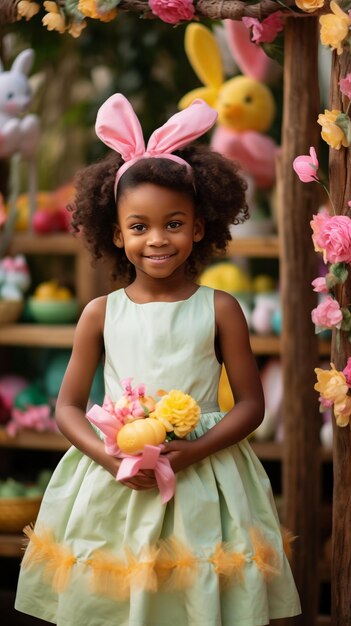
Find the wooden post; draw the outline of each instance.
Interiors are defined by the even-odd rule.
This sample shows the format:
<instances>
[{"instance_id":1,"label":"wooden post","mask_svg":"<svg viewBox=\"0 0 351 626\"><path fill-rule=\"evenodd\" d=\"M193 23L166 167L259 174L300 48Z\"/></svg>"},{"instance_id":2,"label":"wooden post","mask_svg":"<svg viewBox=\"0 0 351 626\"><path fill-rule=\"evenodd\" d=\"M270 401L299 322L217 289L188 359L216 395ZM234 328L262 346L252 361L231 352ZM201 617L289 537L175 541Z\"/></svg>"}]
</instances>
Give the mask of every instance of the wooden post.
<instances>
[{"instance_id":1,"label":"wooden post","mask_svg":"<svg viewBox=\"0 0 351 626\"><path fill-rule=\"evenodd\" d=\"M332 587L332 626L351 626L351 472L351 427L339 428L334 421L333 456L334 482L333 503L332 571L331 575ZM351 197L351 175L350 150L342 148L338 151L334 149L330 149L330 193L337 214L350 215L350 209L347 204ZM331 89L331 109L345 110L341 97L338 81L351 71L351 54L346 51L340 56L334 55L333 59ZM335 337L333 337L331 360L338 370L343 370L348 359L351 355L351 345L348 340L347 333L341 332L339 350L336 345ZM338 301L342 307L348 307L351 302L351 275L337 295Z\"/></svg>"},{"instance_id":2,"label":"wooden post","mask_svg":"<svg viewBox=\"0 0 351 626\"><path fill-rule=\"evenodd\" d=\"M318 580L317 567L317 526L320 488L318 396L314 390L315 377L314 369L318 364L318 345L311 319L311 310L318 304L310 283L317 275L317 259L313 247L309 222L319 205L319 189L316 183L302 184L292 168L293 159L299 155L309 153L310 146L317 146L319 142L319 129L317 122L319 107L318 64L318 18L299 19L288 17L285 24L284 100L281 156L278 165L278 203L281 250L280 274L282 297L283 326L281 342L284 377L284 451L283 474L284 509L283 522L297 537L294 547L292 567L301 600L303 614L294 620L294 624L314 626L316 617Z\"/></svg>"}]
</instances>

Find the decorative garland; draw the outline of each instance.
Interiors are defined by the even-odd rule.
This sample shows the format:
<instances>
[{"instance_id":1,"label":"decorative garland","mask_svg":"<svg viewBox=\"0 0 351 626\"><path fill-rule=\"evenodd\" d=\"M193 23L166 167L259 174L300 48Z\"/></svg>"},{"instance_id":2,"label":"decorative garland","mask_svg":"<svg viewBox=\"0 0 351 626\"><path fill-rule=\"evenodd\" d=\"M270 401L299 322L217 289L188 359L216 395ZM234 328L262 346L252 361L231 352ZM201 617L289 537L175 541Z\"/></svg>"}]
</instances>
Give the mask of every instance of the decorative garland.
<instances>
[{"instance_id":1,"label":"decorative garland","mask_svg":"<svg viewBox=\"0 0 351 626\"><path fill-rule=\"evenodd\" d=\"M78 37L87 24L86 19L97 19L104 22L111 21L117 17L117 6L119 11L139 13L143 19L152 19L156 17L168 23L175 24L203 18L214 20L230 19L240 20L246 17L253 19L257 27L273 14L279 12L299 17L305 17L312 13L326 13L329 9L329 0L261 0L261 2L246 2L242 0L46 0L42 3L32 0L3 0L3 5L1 19L3 23L15 21L22 18L28 20L40 12L42 4L46 13L42 19L43 25L62 34L66 31L74 37Z\"/></svg>"}]
</instances>

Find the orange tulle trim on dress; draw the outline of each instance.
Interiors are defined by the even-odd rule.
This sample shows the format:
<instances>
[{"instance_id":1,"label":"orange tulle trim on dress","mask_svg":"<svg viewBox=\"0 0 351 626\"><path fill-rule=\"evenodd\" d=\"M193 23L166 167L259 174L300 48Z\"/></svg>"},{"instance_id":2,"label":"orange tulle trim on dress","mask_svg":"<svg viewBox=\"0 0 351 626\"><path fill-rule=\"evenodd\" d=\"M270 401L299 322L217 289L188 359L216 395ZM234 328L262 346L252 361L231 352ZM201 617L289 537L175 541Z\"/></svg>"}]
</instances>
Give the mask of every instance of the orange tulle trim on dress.
<instances>
[{"instance_id":1,"label":"orange tulle trim on dress","mask_svg":"<svg viewBox=\"0 0 351 626\"><path fill-rule=\"evenodd\" d=\"M23 532L29 541L22 563L24 568L34 565L43 565L43 572L45 579L49 581L53 589L58 593L64 592L68 584L72 568L76 561L75 557L66 546L56 542L53 533L47 529L42 529L40 533L35 532L32 526L29 525L24 528Z\"/></svg>"},{"instance_id":2,"label":"orange tulle trim on dress","mask_svg":"<svg viewBox=\"0 0 351 626\"><path fill-rule=\"evenodd\" d=\"M165 540L161 540L154 546L145 546L137 556L128 547L124 547L123 554L119 557L108 551L96 550L89 559L79 559L74 556L67 546L55 541L52 531L42 528L34 529L28 526L23 530L29 541L22 563L22 568L42 567L43 580L57 592L62 593L67 588L73 568L89 568L91 591L104 595L116 600L128 600L131 589L144 590L152 593L158 591L172 591L186 589L194 583L200 566L204 564L211 565L215 574L219 577L220 588L225 589L230 585L243 583L245 566L253 563L266 581L280 573L280 555L258 527L249 530L252 546L252 553L244 554L233 550L229 543L219 543L210 555L195 555L192 549L173 537ZM283 547L290 546L292 537L284 531Z\"/></svg>"}]
</instances>

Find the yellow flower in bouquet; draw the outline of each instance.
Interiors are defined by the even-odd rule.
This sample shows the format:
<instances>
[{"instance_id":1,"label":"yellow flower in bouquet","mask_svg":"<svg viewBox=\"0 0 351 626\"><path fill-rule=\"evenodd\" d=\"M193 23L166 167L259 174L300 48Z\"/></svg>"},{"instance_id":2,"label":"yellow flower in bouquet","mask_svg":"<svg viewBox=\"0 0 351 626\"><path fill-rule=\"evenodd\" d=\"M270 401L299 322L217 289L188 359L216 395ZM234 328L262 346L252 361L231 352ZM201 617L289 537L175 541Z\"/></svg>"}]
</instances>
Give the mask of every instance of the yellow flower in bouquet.
<instances>
[{"instance_id":1,"label":"yellow flower in bouquet","mask_svg":"<svg viewBox=\"0 0 351 626\"><path fill-rule=\"evenodd\" d=\"M164 425L167 432L174 432L176 437L183 438L193 430L199 421L200 415L200 408L193 398L179 390L172 390L164 395L156 405L155 410L151 416L157 419Z\"/></svg>"}]
</instances>

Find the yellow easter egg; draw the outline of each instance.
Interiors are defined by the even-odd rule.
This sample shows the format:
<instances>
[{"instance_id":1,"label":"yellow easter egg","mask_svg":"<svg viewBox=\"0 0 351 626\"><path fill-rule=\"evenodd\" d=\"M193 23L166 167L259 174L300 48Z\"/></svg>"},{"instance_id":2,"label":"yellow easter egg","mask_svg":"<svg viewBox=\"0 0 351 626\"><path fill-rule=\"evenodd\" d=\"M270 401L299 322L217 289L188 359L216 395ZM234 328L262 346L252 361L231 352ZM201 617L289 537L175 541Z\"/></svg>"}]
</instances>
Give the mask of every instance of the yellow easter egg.
<instances>
[{"instance_id":1,"label":"yellow easter egg","mask_svg":"<svg viewBox=\"0 0 351 626\"><path fill-rule=\"evenodd\" d=\"M258 274L253 280L253 291L256 293L261 293L270 292L275 290L275 283L274 278L270 276L265 274Z\"/></svg>"},{"instance_id":2,"label":"yellow easter egg","mask_svg":"<svg viewBox=\"0 0 351 626\"><path fill-rule=\"evenodd\" d=\"M166 437L166 430L162 423L153 418L141 418L126 424L121 428L117 435L117 445L123 453L130 454L139 454L143 449L145 445L152 445L157 446L164 442Z\"/></svg>"},{"instance_id":3,"label":"yellow easter egg","mask_svg":"<svg viewBox=\"0 0 351 626\"><path fill-rule=\"evenodd\" d=\"M219 384L218 391L218 399L220 410L224 412L227 412L233 408L234 404L234 400L232 392L224 365L222 368Z\"/></svg>"},{"instance_id":4,"label":"yellow easter egg","mask_svg":"<svg viewBox=\"0 0 351 626\"><path fill-rule=\"evenodd\" d=\"M33 297L37 299L41 299L46 300L55 298L56 290L57 292L58 286L57 281L51 280L52 281L47 281L40 284L38 286L34 292Z\"/></svg>"},{"instance_id":5,"label":"yellow easter egg","mask_svg":"<svg viewBox=\"0 0 351 626\"><path fill-rule=\"evenodd\" d=\"M229 292L243 293L244 292L251 292L252 288L251 278L240 268L236 264L223 262L212 266L204 271L200 277L199 283L202 285Z\"/></svg>"},{"instance_id":6,"label":"yellow easter egg","mask_svg":"<svg viewBox=\"0 0 351 626\"><path fill-rule=\"evenodd\" d=\"M72 294L70 290L68 288L64 287L58 287L56 290L54 295L55 299L62 300L68 300L72 298Z\"/></svg>"}]
</instances>

